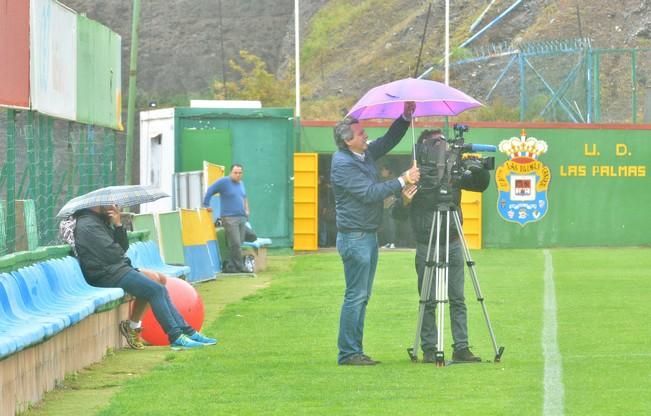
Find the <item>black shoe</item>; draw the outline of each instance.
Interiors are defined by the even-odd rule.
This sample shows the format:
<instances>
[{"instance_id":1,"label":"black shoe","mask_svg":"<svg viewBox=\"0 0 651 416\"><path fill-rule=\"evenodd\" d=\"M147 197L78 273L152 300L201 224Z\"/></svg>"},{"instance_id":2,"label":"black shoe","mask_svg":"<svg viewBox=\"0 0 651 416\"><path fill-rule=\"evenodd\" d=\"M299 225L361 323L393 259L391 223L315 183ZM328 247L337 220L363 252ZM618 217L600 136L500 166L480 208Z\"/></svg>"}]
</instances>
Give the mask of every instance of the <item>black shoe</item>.
<instances>
[{"instance_id":1,"label":"black shoe","mask_svg":"<svg viewBox=\"0 0 651 416\"><path fill-rule=\"evenodd\" d=\"M436 352L434 351L425 351L423 355L422 363L436 363Z\"/></svg>"},{"instance_id":2,"label":"black shoe","mask_svg":"<svg viewBox=\"0 0 651 416\"><path fill-rule=\"evenodd\" d=\"M481 362L481 358L475 355L470 351L468 347L457 350L454 350L452 360L456 362Z\"/></svg>"},{"instance_id":3,"label":"black shoe","mask_svg":"<svg viewBox=\"0 0 651 416\"><path fill-rule=\"evenodd\" d=\"M361 354L356 354L352 356L339 363L339 365L343 365L364 366L375 365L380 362L373 360L369 357L365 355Z\"/></svg>"},{"instance_id":4,"label":"black shoe","mask_svg":"<svg viewBox=\"0 0 651 416\"><path fill-rule=\"evenodd\" d=\"M362 354L363 357L367 360L374 362L376 364L380 364L381 362L382 361L374 360L370 357L368 355Z\"/></svg>"}]
</instances>

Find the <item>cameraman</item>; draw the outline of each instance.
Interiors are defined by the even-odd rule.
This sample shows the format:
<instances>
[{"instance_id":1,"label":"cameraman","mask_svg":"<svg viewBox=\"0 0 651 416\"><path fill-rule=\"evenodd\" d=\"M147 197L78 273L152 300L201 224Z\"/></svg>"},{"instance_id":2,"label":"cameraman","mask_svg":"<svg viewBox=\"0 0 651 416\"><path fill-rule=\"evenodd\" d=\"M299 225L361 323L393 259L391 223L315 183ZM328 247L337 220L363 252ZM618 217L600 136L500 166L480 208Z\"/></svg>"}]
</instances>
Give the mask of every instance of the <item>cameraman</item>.
<instances>
[{"instance_id":1,"label":"cameraman","mask_svg":"<svg viewBox=\"0 0 651 416\"><path fill-rule=\"evenodd\" d=\"M415 155L422 173L417 191L414 186L403 189L402 203L396 204L393 211L394 216L403 218L409 213L413 230L417 241L415 264L418 280L419 296L422 288L431 228L438 208L456 207L462 222L462 214L460 209L461 189L480 192L487 188L490 180L490 174L478 160L467 159L461 162L462 167L460 176L451 174L450 165L455 156L439 129L423 131L419 137ZM453 361L462 362L477 362L482 360L470 351L468 343L467 317L464 293L464 260L462 248L453 218L450 219L448 290L451 326L453 341ZM435 279L433 279L430 294L425 306L421 332L421 345L424 363L434 363L437 340L437 330L435 318ZM444 254L445 236L445 224L441 224L440 249ZM435 246L430 249L431 260L435 260L434 255ZM436 234L432 239L432 244L436 245Z\"/></svg>"}]
</instances>

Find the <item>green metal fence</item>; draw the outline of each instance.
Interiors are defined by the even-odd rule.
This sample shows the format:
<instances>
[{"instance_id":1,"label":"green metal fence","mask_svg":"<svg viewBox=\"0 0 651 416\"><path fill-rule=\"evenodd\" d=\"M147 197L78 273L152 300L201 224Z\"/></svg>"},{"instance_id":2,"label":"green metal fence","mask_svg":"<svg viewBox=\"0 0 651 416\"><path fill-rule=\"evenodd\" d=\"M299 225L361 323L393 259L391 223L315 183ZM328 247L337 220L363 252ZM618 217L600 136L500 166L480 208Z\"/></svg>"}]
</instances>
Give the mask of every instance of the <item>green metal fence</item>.
<instances>
[{"instance_id":1,"label":"green metal fence","mask_svg":"<svg viewBox=\"0 0 651 416\"><path fill-rule=\"evenodd\" d=\"M124 158L117 155L124 155L124 145L123 134L111 129L56 119L32 111L7 109L0 112L0 148L6 156L0 170L0 197L3 201L4 217L0 218L0 231L4 231L0 245L0 254L16 251L16 240L30 240L23 235L28 232L22 221L17 225L17 218L25 218L27 223L31 223L30 215L35 217L38 244L42 246L57 243L58 222L55 217L61 206L69 199L97 188L116 184L121 181L124 169ZM15 204L21 200L32 200L33 204ZM24 212L16 213L17 206Z\"/></svg>"},{"instance_id":2,"label":"green metal fence","mask_svg":"<svg viewBox=\"0 0 651 416\"><path fill-rule=\"evenodd\" d=\"M651 79L651 67L642 64L651 58L651 48L599 48L589 39L574 39L570 40L525 43L517 46L511 44L495 45L473 52L474 56L452 63L452 77L454 84L485 104L502 104L505 108L518 109L517 119L521 121L538 121L583 123L640 122L645 109L644 95ZM482 79L490 81L492 86L486 90L487 84L476 82L474 77L481 73Z\"/></svg>"}]
</instances>

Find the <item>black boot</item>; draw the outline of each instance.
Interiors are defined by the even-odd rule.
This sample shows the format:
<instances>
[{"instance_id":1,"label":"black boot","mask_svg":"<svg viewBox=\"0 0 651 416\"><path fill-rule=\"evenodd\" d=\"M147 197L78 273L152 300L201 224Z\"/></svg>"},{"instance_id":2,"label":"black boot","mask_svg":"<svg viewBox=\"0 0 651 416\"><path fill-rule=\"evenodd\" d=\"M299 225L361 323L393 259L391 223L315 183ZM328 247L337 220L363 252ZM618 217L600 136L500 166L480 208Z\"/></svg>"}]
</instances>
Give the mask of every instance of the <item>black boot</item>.
<instances>
[{"instance_id":1,"label":"black boot","mask_svg":"<svg viewBox=\"0 0 651 416\"><path fill-rule=\"evenodd\" d=\"M481 362L481 358L476 356L470 351L468 347L457 350L454 350L452 360L456 362Z\"/></svg>"}]
</instances>

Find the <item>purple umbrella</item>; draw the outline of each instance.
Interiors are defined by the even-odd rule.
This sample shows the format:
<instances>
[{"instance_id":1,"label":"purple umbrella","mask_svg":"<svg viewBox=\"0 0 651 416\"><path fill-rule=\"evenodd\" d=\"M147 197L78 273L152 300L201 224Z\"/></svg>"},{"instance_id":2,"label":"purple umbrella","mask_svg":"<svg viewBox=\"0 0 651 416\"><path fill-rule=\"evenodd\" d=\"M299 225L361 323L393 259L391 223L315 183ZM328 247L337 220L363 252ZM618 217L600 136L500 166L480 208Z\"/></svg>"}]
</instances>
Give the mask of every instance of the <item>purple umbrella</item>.
<instances>
[{"instance_id":1,"label":"purple umbrella","mask_svg":"<svg viewBox=\"0 0 651 416\"><path fill-rule=\"evenodd\" d=\"M457 115L466 110L482 106L480 102L460 91L445 84L430 80L407 78L378 86L370 90L353 106L348 115L360 119L371 119L375 118L388 119L395 119L403 113L404 102L413 101L417 103L414 117L435 116L452 116Z\"/></svg>"},{"instance_id":2,"label":"purple umbrella","mask_svg":"<svg viewBox=\"0 0 651 416\"><path fill-rule=\"evenodd\" d=\"M457 115L466 110L482 106L480 102L460 91L445 84L430 80L406 78L378 86L370 90L353 106L347 115L360 119L397 119L403 112L405 102L412 101L417 104L413 117L436 116L452 116ZM415 164L415 141L412 117L412 145Z\"/></svg>"}]
</instances>

